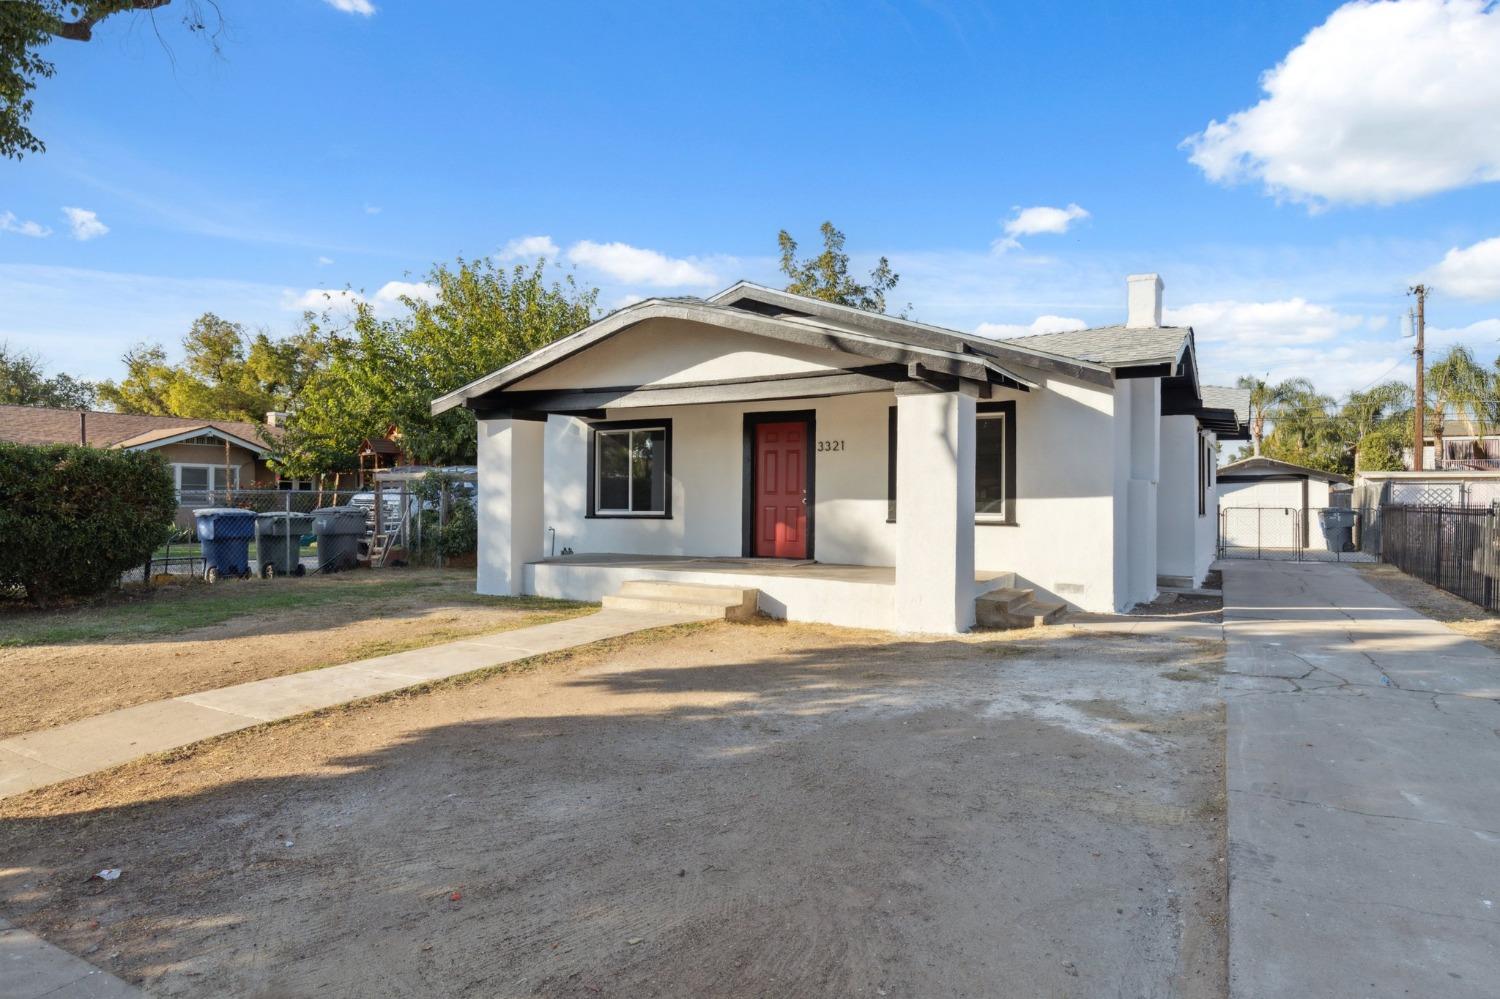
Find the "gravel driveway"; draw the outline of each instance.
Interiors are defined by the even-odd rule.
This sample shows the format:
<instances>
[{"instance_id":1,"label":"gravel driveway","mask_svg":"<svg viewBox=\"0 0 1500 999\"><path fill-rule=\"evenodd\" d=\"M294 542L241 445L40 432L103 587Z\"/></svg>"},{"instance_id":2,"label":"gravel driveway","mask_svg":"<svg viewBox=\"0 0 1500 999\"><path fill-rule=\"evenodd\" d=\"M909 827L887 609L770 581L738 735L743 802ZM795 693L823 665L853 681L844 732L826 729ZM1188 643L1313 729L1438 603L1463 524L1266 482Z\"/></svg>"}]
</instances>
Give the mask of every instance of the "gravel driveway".
<instances>
[{"instance_id":1,"label":"gravel driveway","mask_svg":"<svg viewBox=\"0 0 1500 999\"><path fill-rule=\"evenodd\" d=\"M1213 680L1223 661L1220 645L1094 635L918 641L806 625L713 625L569 656L520 675L497 676L232 736L170 761L148 761L13 800L0 807L0 913L161 996L761 996L1218 996L1224 988L1223 728ZM117 882L85 880L104 866L124 869Z\"/></svg>"}]
</instances>

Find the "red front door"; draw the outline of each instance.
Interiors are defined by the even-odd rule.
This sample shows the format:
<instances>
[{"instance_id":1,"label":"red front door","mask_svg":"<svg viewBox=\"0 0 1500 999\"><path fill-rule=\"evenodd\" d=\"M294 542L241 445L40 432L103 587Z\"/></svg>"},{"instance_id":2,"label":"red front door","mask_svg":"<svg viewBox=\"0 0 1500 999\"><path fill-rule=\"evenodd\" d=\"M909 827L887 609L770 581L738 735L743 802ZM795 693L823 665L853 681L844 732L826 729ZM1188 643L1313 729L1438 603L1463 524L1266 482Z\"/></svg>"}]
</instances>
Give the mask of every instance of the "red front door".
<instances>
[{"instance_id":1,"label":"red front door","mask_svg":"<svg viewBox=\"0 0 1500 999\"><path fill-rule=\"evenodd\" d=\"M754 554L762 557L805 558L807 554L807 503L812 500L807 494L805 475L807 456L807 425L800 422L758 424L756 428L755 459L755 505Z\"/></svg>"}]
</instances>

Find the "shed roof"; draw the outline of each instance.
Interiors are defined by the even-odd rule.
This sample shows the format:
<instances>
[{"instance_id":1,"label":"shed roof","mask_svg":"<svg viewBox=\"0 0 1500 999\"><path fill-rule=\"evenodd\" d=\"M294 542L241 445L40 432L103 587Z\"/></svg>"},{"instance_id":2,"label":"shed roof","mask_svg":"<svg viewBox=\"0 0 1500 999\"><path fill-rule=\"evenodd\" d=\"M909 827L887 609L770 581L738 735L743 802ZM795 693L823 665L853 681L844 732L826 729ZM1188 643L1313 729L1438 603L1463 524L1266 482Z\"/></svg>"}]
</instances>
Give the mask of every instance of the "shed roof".
<instances>
[{"instance_id":1,"label":"shed roof","mask_svg":"<svg viewBox=\"0 0 1500 999\"><path fill-rule=\"evenodd\" d=\"M1350 483L1350 478L1344 475L1261 456L1244 458L1219 467L1217 476L1220 481L1225 481L1227 477L1237 477L1252 478L1258 475L1292 475L1303 476L1333 483Z\"/></svg>"}]
</instances>

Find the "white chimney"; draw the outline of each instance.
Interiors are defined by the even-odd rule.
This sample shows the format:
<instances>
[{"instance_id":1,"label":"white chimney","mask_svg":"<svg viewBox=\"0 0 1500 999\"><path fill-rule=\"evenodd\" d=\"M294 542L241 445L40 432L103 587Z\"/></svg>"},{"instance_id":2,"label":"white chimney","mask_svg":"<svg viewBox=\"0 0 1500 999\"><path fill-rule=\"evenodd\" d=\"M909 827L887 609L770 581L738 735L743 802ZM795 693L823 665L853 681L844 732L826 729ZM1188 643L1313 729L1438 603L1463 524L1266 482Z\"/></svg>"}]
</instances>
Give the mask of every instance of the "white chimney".
<instances>
[{"instance_id":1,"label":"white chimney","mask_svg":"<svg viewBox=\"0 0 1500 999\"><path fill-rule=\"evenodd\" d=\"M1143 328L1160 327L1162 323L1162 301L1163 283L1158 275L1152 274L1128 275L1127 328Z\"/></svg>"},{"instance_id":2,"label":"white chimney","mask_svg":"<svg viewBox=\"0 0 1500 999\"><path fill-rule=\"evenodd\" d=\"M288 413L279 411L268 411L265 415L265 425L272 428L285 428Z\"/></svg>"}]
</instances>

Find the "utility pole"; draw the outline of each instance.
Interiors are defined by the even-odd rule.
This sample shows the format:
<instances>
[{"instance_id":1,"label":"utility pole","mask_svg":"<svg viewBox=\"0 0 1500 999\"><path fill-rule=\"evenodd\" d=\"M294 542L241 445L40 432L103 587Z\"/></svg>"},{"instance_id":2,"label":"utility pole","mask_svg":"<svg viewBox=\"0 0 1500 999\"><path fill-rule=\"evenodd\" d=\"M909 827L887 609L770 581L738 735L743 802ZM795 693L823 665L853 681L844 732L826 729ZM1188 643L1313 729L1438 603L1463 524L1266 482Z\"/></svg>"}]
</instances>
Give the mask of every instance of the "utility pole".
<instances>
[{"instance_id":1,"label":"utility pole","mask_svg":"<svg viewBox=\"0 0 1500 999\"><path fill-rule=\"evenodd\" d=\"M1425 299L1427 292L1425 285L1419 284L1410 289L1409 293L1416 295L1415 346L1413 352L1415 359L1415 437L1413 457L1413 469L1419 471L1423 470L1424 464L1423 455L1425 440L1425 386L1424 382L1425 328Z\"/></svg>"}]
</instances>

